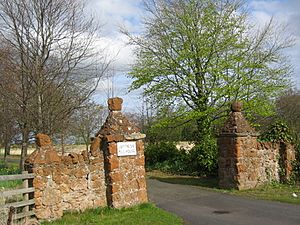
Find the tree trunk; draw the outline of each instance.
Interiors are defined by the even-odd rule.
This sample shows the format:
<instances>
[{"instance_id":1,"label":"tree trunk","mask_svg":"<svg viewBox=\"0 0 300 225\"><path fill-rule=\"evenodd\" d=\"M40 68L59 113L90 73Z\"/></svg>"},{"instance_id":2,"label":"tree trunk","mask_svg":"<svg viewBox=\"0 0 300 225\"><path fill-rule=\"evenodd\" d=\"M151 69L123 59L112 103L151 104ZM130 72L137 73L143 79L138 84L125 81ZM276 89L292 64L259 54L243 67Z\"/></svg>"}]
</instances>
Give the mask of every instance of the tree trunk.
<instances>
[{"instance_id":1,"label":"tree trunk","mask_svg":"<svg viewBox=\"0 0 300 225\"><path fill-rule=\"evenodd\" d=\"M6 164L6 160L8 155L10 155L11 144L10 141L5 141L5 145L4 156L4 164Z\"/></svg>"},{"instance_id":2,"label":"tree trunk","mask_svg":"<svg viewBox=\"0 0 300 225\"><path fill-rule=\"evenodd\" d=\"M196 120L197 126L196 142L199 143L203 142L205 139L206 138L210 137L212 133L211 123L209 119L206 117L201 117Z\"/></svg>"},{"instance_id":3,"label":"tree trunk","mask_svg":"<svg viewBox=\"0 0 300 225\"><path fill-rule=\"evenodd\" d=\"M26 126L25 124L22 130L22 142L21 153L20 162L19 166L21 171L25 170L24 169L24 165L25 159L27 155L28 145L28 131Z\"/></svg>"}]
</instances>

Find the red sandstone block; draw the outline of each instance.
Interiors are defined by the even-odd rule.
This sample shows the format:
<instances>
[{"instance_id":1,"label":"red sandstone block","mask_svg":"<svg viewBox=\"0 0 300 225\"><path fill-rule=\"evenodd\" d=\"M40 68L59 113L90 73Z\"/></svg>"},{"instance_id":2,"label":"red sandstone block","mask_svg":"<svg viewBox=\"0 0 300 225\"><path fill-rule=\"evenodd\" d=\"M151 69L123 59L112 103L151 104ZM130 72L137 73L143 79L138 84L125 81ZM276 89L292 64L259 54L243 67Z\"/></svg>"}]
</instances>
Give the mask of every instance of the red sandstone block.
<instances>
[{"instance_id":1,"label":"red sandstone block","mask_svg":"<svg viewBox=\"0 0 300 225\"><path fill-rule=\"evenodd\" d=\"M49 136L45 134L40 133L36 135L36 142L39 147L42 147L52 145L52 144L51 140Z\"/></svg>"},{"instance_id":2,"label":"red sandstone block","mask_svg":"<svg viewBox=\"0 0 300 225\"><path fill-rule=\"evenodd\" d=\"M123 181L123 177L120 173L114 172L115 173L111 173L110 176L111 183L118 183Z\"/></svg>"},{"instance_id":3,"label":"red sandstone block","mask_svg":"<svg viewBox=\"0 0 300 225\"><path fill-rule=\"evenodd\" d=\"M146 187L146 182L144 178L141 178L137 179L137 181L139 190L140 189L145 189Z\"/></svg>"},{"instance_id":4,"label":"red sandstone block","mask_svg":"<svg viewBox=\"0 0 300 225\"><path fill-rule=\"evenodd\" d=\"M45 188L47 183L47 179L43 177L35 177L33 180L33 186L36 190L37 189L41 190Z\"/></svg>"},{"instance_id":5,"label":"red sandstone block","mask_svg":"<svg viewBox=\"0 0 300 225\"><path fill-rule=\"evenodd\" d=\"M77 164L79 162L78 155L75 153L71 153L68 155L71 159L73 164Z\"/></svg>"},{"instance_id":6,"label":"red sandstone block","mask_svg":"<svg viewBox=\"0 0 300 225\"><path fill-rule=\"evenodd\" d=\"M45 157L46 163L51 164L49 163L57 162L57 163L61 162L61 160L60 156L58 156L57 152L54 150L47 150L45 153Z\"/></svg>"},{"instance_id":7,"label":"red sandstone block","mask_svg":"<svg viewBox=\"0 0 300 225\"><path fill-rule=\"evenodd\" d=\"M110 111L120 111L122 110L122 106L123 100L122 98L116 97L117 98L112 98L108 99L108 107Z\"/></svg>"},{"instance_id":8,"label":"red sandstone block","mask_svg":"<svg viewBox=\"0 0 300 225\"><path fill-rule=\"evenodd\" d=\"M110 144L109 142L108 150L109 154L113 155L117 155L117 144L115 142L111 142Z\"/></svg>"},{"instance_id":9,"label":"red sandstone block","mask_svg":"<svg viewBox=\"0 0 300 225\"><path fill-rule=\"evenodd\" d=\"M60 185L63 181L62 176L58 174L54 174L53 176L53 180L56 184Z\"/></svg>"},{"instance_id":10,"label":"red sandstone block","mask_svg":"<svg viewBox=\"0 0 300 225\"><path fill-rule=\"evenodd\" d=\"M138 166L144 166L145 164L145 159L146 158L143 157L135 159L135 165Z\"/></svg>"},{"instance_id":11,"label":"red sandstone block","mask_svg":"<svg viewBox=\"0 0 300 225\"><path fill-rule=\"evenodd\" d=\"M100 150L101 139L99 137L95 137L92 142L90 148L91 155L95 157L96 155L97 157L98 153Z\"/></svg>"},{"instance_id":12,"label":"red sandstone block","mask_svg":"<svg viewBox=\"0 0 300 225\"><path fill-rule=\"evenodd\" d=\"M52 174L52 168L48 167L44 167L43 170L43 176L47 176L51 174Z\"/></svg>"},{"instance_id":13,"label":"red sandstone block","mask_svg":"<svg viewBox=\"0 0 300 225\"><path fill-rule=\"evenodd\" d=\"M105 136L106 141L109 142L118 142L123 141L125 140L124 135L109 135Z\"/></svg>"},{"instance_id":14,"label":"red sandstone block","mask_svg":"<svg viewBox=\"0 0 300 225\"><path fill-rule=\"evenodd\" d=\"M116 193L120 191L120 186L115 184L111 185L111 192L112 194Z\"/></svg>"},{"instance_id":15,"label":"red sandstone block","mask_svg":"<svg viewBox=\"0 0 300 225\"><path fill-rule=\"evenodd\" d=\"M138 192L138 198L141 203L148 202L148 198L146 190L141 190L139 191Z\"/></svg>"},{"instance_id":16,"label":"red sandstone block","mask_svg":"<svg viewBox=\"0 0 300 225\"><path fill-rule=\"evenodd\" d=\"M104 159L102 157L98 157L90 160L91 164L100 164L104 162Z\"/></svg>"},{"instance_id":17,"label":"red sandstone block","mask_svg":"<svg viewBox=\"0 0 300 225\"><path fill-rule=\"evenodd\" d=\"M243 164L238 164L236 165L238 173L242 173L246 171L247 169L247 167Z\"/></svg>"},{"instance_id":18,"label":"red sandstone block","mask_svg":"<svg viewBox=\"0 0 300 225\"><path fill-rule=\"evenodd\" d=\"M119 168L119 161L117 157L112 157L108 159L108 170L111 171L112 171Z\"/></svg>"}]
</instances>

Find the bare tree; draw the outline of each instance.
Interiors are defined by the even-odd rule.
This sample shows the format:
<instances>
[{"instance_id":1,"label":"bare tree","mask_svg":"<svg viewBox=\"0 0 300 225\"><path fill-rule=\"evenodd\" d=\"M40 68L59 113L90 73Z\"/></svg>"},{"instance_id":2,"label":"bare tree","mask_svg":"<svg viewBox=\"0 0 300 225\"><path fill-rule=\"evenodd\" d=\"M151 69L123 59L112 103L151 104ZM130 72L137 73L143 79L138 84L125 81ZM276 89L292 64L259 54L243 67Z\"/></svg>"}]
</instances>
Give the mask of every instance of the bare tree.
<instances>
[{"instance_id":1,"label":"bare tree","mask_svg":"<svg viewBox=\"0 0 300 225\"><path fill-rule=\"evenodd\" d=\"M54 133L60 130L61 121L72 114L74 110L87 100L96 88L100 79L106 71L109 65L104 54L95 45L98 38L100 26L85 12L85 6L82 1L72 0L0 0L0 15L1 21L0 36L13 54L7 58L7 63L10 67L10 75L14 84L0 84L4 95L14 101L18 108L20 118L19 122L22 133L23 145L22 156L25 156L29 132L35 132Z\"/></svg>"},{"instance_id":2,"label":"bare tree","mask_svg":"<svg viewBox=\"0 0 300 225\"><path fill-rule=\"evenodd\" d=\"M72 133L83 140L86 146L86 150L88 151L88 147L90 143L90 139L94 133L95 134L98 131L104 122L107 112L104 108L103 106L95 104L94 102L88 102L85 106L75 111L74 115L73 115L71 123L72 125L71 129Z\"/></svg>"}]
</instances>

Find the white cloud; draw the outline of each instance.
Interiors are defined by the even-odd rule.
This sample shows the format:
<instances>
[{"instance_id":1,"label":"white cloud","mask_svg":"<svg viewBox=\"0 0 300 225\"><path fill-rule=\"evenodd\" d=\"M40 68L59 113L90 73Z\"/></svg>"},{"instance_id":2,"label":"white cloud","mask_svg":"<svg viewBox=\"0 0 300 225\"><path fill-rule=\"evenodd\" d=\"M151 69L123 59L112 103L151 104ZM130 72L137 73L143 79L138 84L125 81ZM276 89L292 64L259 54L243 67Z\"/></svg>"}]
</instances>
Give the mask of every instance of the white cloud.
<instances>
[{"instance_id":1,"label":"white cloud","mask_svg":"<svg viewBox=\"0 0 300 225\"><path fill-rule=\"evenodd\" d=\"M285 52L289 55L290 60L294 67L294 71L293 78L298 88L300 87L300 68L299 64L300 58L300 1L298 0L249 0L249 4L252 16L253 16L257 24L261 26L267 22L272 16L277 24L286 25L288 26L288 31L295 39L295 45Z\"/></svg>"},{"instance_id":2,"label":"white cloud","mask_svg":"<svg viewBox=\"0 0 300 225\"><path fill-rule=\"evenodd\" d=\"M91 11L95 13L101 23L104 23L104 31L110 35L117 34L118 26L125 26L132 32L139 32L140 28L140 18L142 14L141 4L142 0L88 0L88 6L90 7Z\"/></svg>"}]
</instances>

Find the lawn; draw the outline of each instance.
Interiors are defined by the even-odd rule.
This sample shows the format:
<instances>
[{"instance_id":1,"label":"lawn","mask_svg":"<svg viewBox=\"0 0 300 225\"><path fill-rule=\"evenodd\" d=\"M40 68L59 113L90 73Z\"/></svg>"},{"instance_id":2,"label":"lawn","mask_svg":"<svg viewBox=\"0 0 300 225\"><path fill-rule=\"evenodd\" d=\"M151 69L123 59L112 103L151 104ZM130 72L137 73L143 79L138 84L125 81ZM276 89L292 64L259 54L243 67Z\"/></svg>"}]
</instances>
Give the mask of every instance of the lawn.
<instances>
[{"instance_id":1,"label":"lawn","mask_svg":"<svg viewBox=\"0 0 300 225\"><path fill-rule=\"evenodd\" d=\"M257 199L261 199L289 203L296 204L300 204L300 184L294 185L274 183L262 186L255 189L245 190L240 191L236 190L226 190L218 188L218 181L216 177L201 177L183 176L168 174L158 171L151 171L147 173L148 178L152 179L156 179L163 182L178 184L187 185L191 185L208 190L220 192L238 196L247 197ZM298 197L294 197L295 193Z\"/></svg>"},{"instance_id":2,"label":"lawn","mask_svg":"<svg viewBox=\"0 0 300 225\"><path fill-rule=\"evenodd\" d=\"M142 204L131 208L123 209L101 208L87 210L81 213L80 212L66 213L64 215L61 219L51 222L43 222L42 225L100 225L154 225L179 225L183 224L183 220L176 216L160 209L151 204Z\"/></svg>"}]
</instances>

